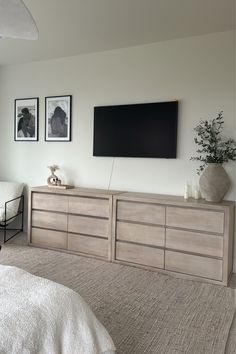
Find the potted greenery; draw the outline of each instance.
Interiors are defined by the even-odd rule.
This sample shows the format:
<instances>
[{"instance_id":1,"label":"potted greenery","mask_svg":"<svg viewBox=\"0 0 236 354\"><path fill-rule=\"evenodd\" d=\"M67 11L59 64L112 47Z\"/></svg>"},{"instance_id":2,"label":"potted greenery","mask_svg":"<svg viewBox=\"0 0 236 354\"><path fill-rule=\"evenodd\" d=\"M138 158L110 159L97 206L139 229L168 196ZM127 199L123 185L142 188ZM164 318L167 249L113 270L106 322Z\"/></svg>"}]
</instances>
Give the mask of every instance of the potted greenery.
<instances>
[{"instance_id":1,"label":"potted greenery","mask_svg":"<svg viewBox=\"0 0 236 354\"><path fill-rule=\"evenodd\" d=\"M232 138L227 139L222 134L224 121L223 120L223 112L221 111L215 119L202 121L193 129L196 131L197 135L194 140L199 147L197 150L199 156L190 158L193 160L200 161L201 164L198 170L198 174L201 174L199 182L200 190L203 197L208 201L218 202L222 200L224 196L227 192L230 186L230 180L222 165L225 162L236 160L236 143Z\"/></svg>"}]
</instances>

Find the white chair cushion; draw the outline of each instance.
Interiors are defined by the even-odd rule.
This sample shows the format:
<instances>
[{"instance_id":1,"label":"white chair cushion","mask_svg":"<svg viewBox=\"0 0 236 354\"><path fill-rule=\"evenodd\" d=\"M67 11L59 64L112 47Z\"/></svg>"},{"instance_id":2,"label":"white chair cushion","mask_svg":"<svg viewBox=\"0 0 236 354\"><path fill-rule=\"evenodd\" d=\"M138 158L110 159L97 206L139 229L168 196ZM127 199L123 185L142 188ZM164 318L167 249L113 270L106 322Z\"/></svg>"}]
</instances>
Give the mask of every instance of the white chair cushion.
<instances>
[{"instance_id":1,"label":"white chair cushion","mask_svg":"<svg viewBox=\"0 0 236 354\"><path fill-rule=\"evenodd\" d=\"M2 212L2 208L4 210L5 208L5 202L20 196L22 195L24 185L23 183L9 182L4 182L0 181L0 216L1 214L0 218L1 222L5 218L4 211ZM7 205L7 218L13 216L18 212L20 202L20 198L15 201L11 202Z\"/></svg>"},{"instance_id":2,"label":"white chair cushion","mask_svg":"<svg viewBox=\"0 0 236 354\"><path fill-rule=\"evenodd\" d=\"M0 225L4 220L5 222L5 206L4 208L0 207ZM7 220L17 214L12 210L8 208L7 211L6 216L6 220ZM13 220L12 218L9 222L13 221Z\"/></svg>"}]
</instances>

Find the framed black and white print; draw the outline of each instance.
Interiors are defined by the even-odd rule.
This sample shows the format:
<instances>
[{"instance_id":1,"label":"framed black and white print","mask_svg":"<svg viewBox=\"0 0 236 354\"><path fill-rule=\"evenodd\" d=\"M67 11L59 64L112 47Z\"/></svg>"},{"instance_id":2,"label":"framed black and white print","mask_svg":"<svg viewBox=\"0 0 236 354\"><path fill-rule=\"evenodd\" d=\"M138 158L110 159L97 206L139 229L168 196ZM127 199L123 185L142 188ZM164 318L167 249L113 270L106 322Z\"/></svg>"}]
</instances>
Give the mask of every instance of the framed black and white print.
<instances>
[{"instance_id":1,"label":"framed black and white print","mask_svg":"<svg viewBox=\"0 0 236 354\"><path fill-rule=\"evenodd\" d=\"M71 141L71 119L72 119L71 115L72 95L66 95L64 96L55 96L45 97L45 141L59 141L64 142Z\"/></svg>"},{"instance_id":2,"label":"framed black and white print","mask_svg":"<svg viewBox=\"0 0 236 354\"><path fill-rule=\"evenodd\" d=\"M39 102L39 98L25 98L23 99L15 99L14 122L14 141L38 141L38 120Z\"/></svg>"}]
</instances>

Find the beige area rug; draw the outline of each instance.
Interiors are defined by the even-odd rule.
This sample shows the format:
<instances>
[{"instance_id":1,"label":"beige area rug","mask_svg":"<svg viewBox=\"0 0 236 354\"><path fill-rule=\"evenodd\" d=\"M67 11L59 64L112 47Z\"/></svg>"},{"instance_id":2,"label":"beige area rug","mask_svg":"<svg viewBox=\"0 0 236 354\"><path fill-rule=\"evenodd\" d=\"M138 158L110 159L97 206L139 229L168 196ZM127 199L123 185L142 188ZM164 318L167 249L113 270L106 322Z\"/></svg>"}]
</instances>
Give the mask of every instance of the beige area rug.
<instances>
[{"instance_id":1,"label":"beige area rug","mask_svg":"<svg viewBox=\"0 0 236 354\"><path fill-rule=\"evenodd\" d=\"M236 315L235 313L234 319L232 323L228 338L227 344L226 347L225 354L235 354L236 352Z\"/></svg>"},{"instance_id":2,"label":"beige area rug","mask_svg":"<svg viewBox=\"0 0 236 354\"><path fill-rule=\"evenodd\" d=\"M78 256L69 254L34 248L23 245L20 239L10 244L3 245L0 255L0 264L18 266L36 275L50 279L69 287L80 293L89 304L98 318L108 330L114 341L117 348L117 354L178 354L182 353L197 354L224 354L228 336L234 314L234 289L197 282L188 281L152 272ZM236 353L235 341L228 341L229 353Z\"/></svg>"}]
</instances>

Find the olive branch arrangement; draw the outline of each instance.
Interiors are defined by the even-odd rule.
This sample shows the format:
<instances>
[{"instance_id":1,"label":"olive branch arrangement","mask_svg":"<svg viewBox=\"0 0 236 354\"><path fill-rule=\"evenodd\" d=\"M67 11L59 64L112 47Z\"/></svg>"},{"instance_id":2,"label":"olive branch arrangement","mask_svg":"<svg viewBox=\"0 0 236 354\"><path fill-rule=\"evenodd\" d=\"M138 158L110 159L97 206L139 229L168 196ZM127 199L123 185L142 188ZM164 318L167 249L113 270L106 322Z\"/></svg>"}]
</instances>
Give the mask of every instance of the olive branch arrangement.
<instances>
[{"instance_id":1,"label":"olive branch arrangement","mask_svg":"<svg viewBox=\"0 0 236 354\"><path fill-rule=\"evenodd\" d=\"M197 170L199 175L203 171L206 165L210 163L216 163L221 164L230 160L235 161L236 159L236 142L231 138L228 139L222 136L223 124L224 124L223 117L223 111L221 111L215 119L209 120L201 120L199 125L194 128L198 136L194 138L194 141L199 147L196 152L201 155L196 157L191 157L191 160L199 161L202 163Z\"/></svg>"}]
</instances>

